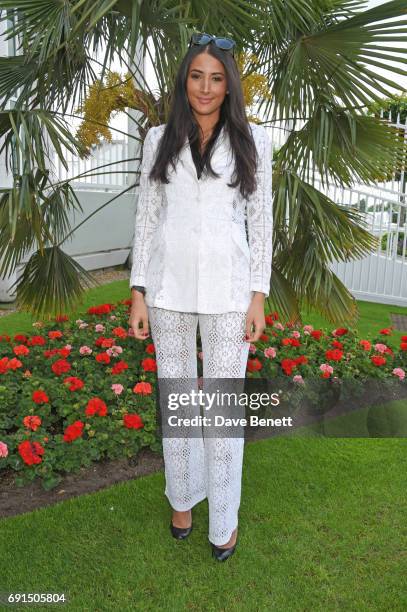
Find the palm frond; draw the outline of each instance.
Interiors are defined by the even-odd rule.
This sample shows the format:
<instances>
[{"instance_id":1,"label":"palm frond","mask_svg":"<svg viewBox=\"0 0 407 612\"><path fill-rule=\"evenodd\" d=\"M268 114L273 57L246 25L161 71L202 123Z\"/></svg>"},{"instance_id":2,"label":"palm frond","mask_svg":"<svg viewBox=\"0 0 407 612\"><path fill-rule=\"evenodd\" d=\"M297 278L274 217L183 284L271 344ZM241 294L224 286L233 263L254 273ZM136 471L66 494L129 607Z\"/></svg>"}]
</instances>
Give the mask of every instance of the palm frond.
<instances>
[{"instance_id":1,"label":"palm frond","mask_svg":"<svg viewBox=\"0 0 407 612\"><path fill-rule=\"evenodd\" d=\"M285 236L276 235L275 242L278 246L276 256L280 269L299 282L298 290L314 281L319 269L335 261L349 261L365 257L378 248L378 239L367 230L367 223L363 214L357 208L338 204L313 186L307 183L290 170L281 170L281 174L276 180L273 215L276 220L276 226ZM289 219L288 226L285 219Z\"/></svg>"},{"instance_id":2,"label":"palm frond","mask_svg":"<svg viewBox=\"0 0 407 612\"><path fill-rule=\"evenodd\" d=\"M320 174L323 186L333 183L342 186L349 186L356 182L368 185L378 181L385 181L406 164L407 149L403 131L378 118L353 113L337 108L320 105L315 110L312 117L301 129L293 131L279 151L279 162L283 168L289 168L307 181L311 181L315 170Z\"/></svg>"},{"instance_id":3,"label":"palm frond","mask_svg":"<svg viewBox=\"0 0 407 612\"><path fill-rule=\"evenodd\" d=\"M274 2L263 28L256 53L265 66L273 97L273 103L269 100L261 101L260 107L266 116L271 112L273 117L306 117L320 97L347 108L366 106L381 95L391 95L390 89L401 90L402 86L399 80L394 79L393 75L407 75L404 69L407 37L405 26L407 21L396 19L405 16L405 0L394 0L348 18L335 19L335 8L343 10L338 4L323 18L317 18L311 8L307 26L298 27L297 32L281 38L281 46L267 43L270 37L274 38ZM287 22L291 24L294 18L290 18Z\"/></svg>"},{"instance_id":4,"label":"palm frond","mask_svg":"<svg viewBox=\"0 0 407 612\"><path fill-rule=\"evenodd\" d=\"M62 164L68 169L64 149L75 155L82 156L86 153L86 149L74 138L66 121L54 113L43 109L36 109L30 110L14 108L14 109L0 111L0 138L4 138L0 151L5 153L7 170L11 170L9 161L14 155L17 165L20 159L24 159L29 168L38 167L43 173L47 172L48 168L53 162L50 154L49 139Z\"/></svg>"},{"instance_id":5,"label":"palm frond","mask_svg":"<svg viewBox=\"0 0 407 612\"><path fill-rule=\"evenodd\" d=\"M83 297L86 290L97 285L95 278L71 257L65 253L57 246L46 247L43 253L36 251L31 256L17 280L12 286L16 286L17 297L16 304L21 310L30 312L34 317L42 318L46 316L54 316L74 308Z\"/></svg>"}]
</instances>

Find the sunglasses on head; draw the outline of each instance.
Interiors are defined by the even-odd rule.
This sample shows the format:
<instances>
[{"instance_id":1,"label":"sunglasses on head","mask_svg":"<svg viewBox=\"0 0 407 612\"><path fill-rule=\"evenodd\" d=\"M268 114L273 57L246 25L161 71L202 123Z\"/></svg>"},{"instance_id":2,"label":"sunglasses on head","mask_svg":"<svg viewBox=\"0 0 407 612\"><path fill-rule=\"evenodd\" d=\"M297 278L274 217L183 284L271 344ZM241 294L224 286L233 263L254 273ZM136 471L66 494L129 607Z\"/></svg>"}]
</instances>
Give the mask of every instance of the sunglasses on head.
<instances>
[{"instance_id":1,"label":"sunglasses on head","mask_svg":"<svg viewBox=\"0 0 407 612\"><path fill-rule=\"evenodd\" d=\"M189 47L192 45L205 45L212 41L218 48L227 51L231 51L234 58L234 48L236 43L233 39L225 37L216 37L206 33L193 33L190 40Z\"/></svg>"}]
</instances>

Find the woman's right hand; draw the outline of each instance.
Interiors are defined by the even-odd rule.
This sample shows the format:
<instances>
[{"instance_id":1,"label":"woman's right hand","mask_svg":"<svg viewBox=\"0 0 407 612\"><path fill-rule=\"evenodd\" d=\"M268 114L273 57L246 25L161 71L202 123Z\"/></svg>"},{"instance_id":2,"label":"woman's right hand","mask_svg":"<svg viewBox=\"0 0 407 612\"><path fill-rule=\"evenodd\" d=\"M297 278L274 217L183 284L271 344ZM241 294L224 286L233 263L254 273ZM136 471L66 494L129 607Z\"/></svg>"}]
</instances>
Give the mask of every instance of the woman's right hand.
<instances>
[{"instance_id":1,"label":"woman's right hand","mask_svg":"<svg viewBox=\"0 0 407 612\"><path fill-rule=\"evenodd\" d=\"M129 324L133 331L134 337L141 340L145 340L149 334L149 327L147 306L145 302L143 294L133 288L132 305L129 320ZM141 321L142 327L138 327Z\"/></svg>"}]
</instances>

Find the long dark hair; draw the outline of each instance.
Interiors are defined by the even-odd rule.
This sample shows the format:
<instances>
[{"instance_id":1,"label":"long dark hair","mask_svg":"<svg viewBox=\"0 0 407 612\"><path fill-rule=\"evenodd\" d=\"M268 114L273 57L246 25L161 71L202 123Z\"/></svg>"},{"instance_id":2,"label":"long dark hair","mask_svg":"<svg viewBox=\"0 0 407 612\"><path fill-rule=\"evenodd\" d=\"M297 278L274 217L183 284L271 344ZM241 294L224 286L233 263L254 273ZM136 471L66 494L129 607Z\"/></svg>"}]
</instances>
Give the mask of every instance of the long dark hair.
<instances>
[{"instance_id":1,"label":"long dark hair","mask_svg":"<svg viewBox=\"0 0 407 612\"><path fill-rule=\"evenodd\" d=\"M235 165L232 182L227 185L234 188L239 185L241 195L246 198L256 190L256 178L255 173L257 168L258 156L255 144L246 115L244 99L239 72L235 59L230 53L218 48L215 44L210 43L204 46L192 45L181 62L175 81L175 85L169 117L157 151L155 162L149 175L150 179L158 180L164 183L170 183L167 174L168 165L170 162L175 172L175 163L178 159L179 154L188 136L191 148L194 159L199 145L199 126L190 107L186 89L186 83L191 62L195 56L203 52L207 52L217 59L223 64L227 79L227 88L230 92L225 97L220 110L220 118L207 145L203 158L203 171L215 178L220 176L211 168L211 152L221 129L224 125L228 134L235 161Z\"/></svg>"}]
</instances>

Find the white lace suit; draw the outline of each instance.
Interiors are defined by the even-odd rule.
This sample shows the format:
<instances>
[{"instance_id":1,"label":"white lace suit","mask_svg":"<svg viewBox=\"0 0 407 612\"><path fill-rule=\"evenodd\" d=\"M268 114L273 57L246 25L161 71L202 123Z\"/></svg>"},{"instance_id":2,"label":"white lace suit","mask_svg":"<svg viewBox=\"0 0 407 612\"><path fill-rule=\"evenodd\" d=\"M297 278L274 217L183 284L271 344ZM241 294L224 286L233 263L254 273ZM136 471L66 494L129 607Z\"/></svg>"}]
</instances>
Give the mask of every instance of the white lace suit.
<instances>
[{"instance_id":1,"label":"white lace suit","mask_svg":"<svg viewBox=\"0 0 407 612\"><path fill-rule=\"evenodd\" d=\"M196 332L199 323L203 356L203 392L207 387L205 379L237 378L244 379L249 348L244 339L246 315L254 290L269 295L272 254L272 208L271 189L272 175L271 146L265 127L250 123L259 156L257 175L257 190L245 201L237 189L226 186L231 180L234 164L226 128L222 128L212 154L212 167L221 175L218 179L203 175L198 179L188 140L180 154L175 171L169 167L169 185L151 181L148 177L165 124L149 129L144 145L136 219L130 285L141 285L145 287L151 334L156 350L158 380L176 378L193 379L198 390ZM208 498L209 512L209 540L216 545L226 544L237 525L241 491L241 479L244 438L163 437L166 485L165 494L174 510L188 510L203 499ZM199 413L199 407L191 407L191 417ZM245 218L247 218L248 242L246 237Z\"/></svg>"}]
</instances>

